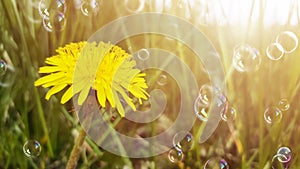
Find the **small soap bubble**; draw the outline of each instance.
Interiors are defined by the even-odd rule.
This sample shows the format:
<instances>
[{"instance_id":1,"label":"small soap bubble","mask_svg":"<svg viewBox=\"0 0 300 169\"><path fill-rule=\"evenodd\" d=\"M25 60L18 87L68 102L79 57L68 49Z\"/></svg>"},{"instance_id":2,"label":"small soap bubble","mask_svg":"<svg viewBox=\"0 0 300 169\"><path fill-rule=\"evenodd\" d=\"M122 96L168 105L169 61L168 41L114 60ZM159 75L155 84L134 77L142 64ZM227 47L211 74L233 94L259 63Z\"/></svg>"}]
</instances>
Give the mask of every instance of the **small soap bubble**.
<instances>
[{"instance_id":1,"label":"small soap bubble","mask_svg":"<svg viewBox=\"0 0 300 169\"><path fill-rule=\"evenodd\" d=\"M209 106L210 105L203 104L203 102L200 96L198 96L194 103L194 111L196 115L196 117L202 121L204 121L204 122L208 120Z\"/></svg>"},{"instance_id":2,"label":"small soap bubble","mask_svg":"<svg viewBox=\"0 0 300 169\"><path fill-rule=\"evenodd\" d=\"M145 60L149 59L150 55L150 52L146 49L140 49L137 53L137 57L141 60Z\"/></svg>"},{"instance_id":3,"label":"small soap bubble","mask_svg":"<svg viewBox=\"0 0 300 169\"><path fill-rule=\"evenodd\" d=\"M282 117L282 113L280 109L274 106L270 106L272 107L268 107L265 111L264 113L264 117L265 121L269 124L279 123L281 121Z\"/></svg>"},{"instance_id":4,"label":"small soap bubble","mask_svg":"<svg viewBox=\"0 0 300 169\"><path fill-rule=\"evenodd\" d=\"M295 51L297 49L298 45L298 39L295 33L294 33L290 31L285 31L283 32L278 35L277 34L276 41L277 43L281 44L285 53L291 53Z\"/></svg>"},{"instance_id":5,"label":"small soap bubble","mask_svg":"<svg viewBox=\"0 0 300 169\"><path fill-rule=\"evenodd\" d=\"M7 69L7 67L8 67L6 62L4 60L0 60L0 76L4 75L6 73Z\"/></svg>"},{"instance_id":6,"label":"small soap bubble","mask_svg":"<svg viewBox=\"0 0 300 169\"><path fill-rule=\"evenodd\" d=\"M144 8L145 4L145 0L138 0L134 1L128 0L124 0L124 6L125 6L127 11L131 13L137 13L141 12Z\"/></svg>"},{"instance_id":7,"label":"small soap bubble","mask_svg":"<svg viewBox=\"0 0 300 169\"><path fill-rule=\"evenodd\" d=\"M173 138L173 145L174 147L177 151L186 152L192 149L194 144L194 142L193 137L191 133L187 131L181 131L177 133L176 133Z\"/></svg>"},{"instance_id":8,"label":"small soap bubble","mask_svg":"<svg viewBox=\"0 0 300 169\"><path fill-rule=\"evenodd\" d=\"M101 1L99 0L85 0L87 1L83 1L81 5L81 9L80 7L82 13L86 16L90 16L95 15L99 12L99 7L101 3Z\"/></svg>"},{"instance_id":9,"label":"small soap bubble","mask_svg":"<svg viewBox=\"0 0 300 169\"><path fill-rule=\"evenodd\" d=\"M271 164L271 168L274 169L288 169L289 167L289 163L287 162L283 162L279 160L281 159L285 159L285 156L281 154L275 154L277 155L273 156Z\"/></svg>"},{"instance_id":10,"label":"small soap bubble","mask_svg":"<svg viewBox=\"0 0 300 169\"><path fill-rule=\"evenodd\" d=\"M157 83L158 85L163 86L167 83L167 76L163 74L161 74L158 78Z\"/></svg>"},{"instance_id":11,"label":"small soap bubble","mask_svg":"<svg viewBox=\"0 0 300 169\"><path fill-rule=\"evenodd\" d=\"M226 160L219 158L212 158L208 160L204 165L204 169L229 169L229 166Z\"/></svg>"},{"instance_id":12,"label":"small soap bubble","mask_svg":"<svg viewBox=\"0 0 300 169\"><path fill-rule=\"evenodd\" d=\"M23 146L23 150L24 154L28 157L36 157L40 155L42 149L40 143L38 141L34 140L28 140L28 142L27 140Z\"/></svg>"},{"instance_id":13,"label":"small soap bubble","mask_svg":"<svg viewBox=\"0 0 300 169\"><path fill-rule=\"evenodd\" d=\"M261 63L261 58L260 54L257 49L254 48L247 44L240 44L242 45L237 45L234 49L233 61L233 65L237 71L242 72L249 72L258 70Z\"/></svg>"},{"instance_id":14,"label":"small soap bubble","mask_svg":"<svg viewBox=\"0 0 300 169\"><path fill-rule=\"evenodd\" d=\"M277 152L277 154L281 155L277 157L280 162L282 163L286 163L290 161L292 157L292 153L290 149L287 147L280 147Z\"/></svg>"},{"instance_id":15,"label":"small soap bubble","mask_svg":"<svg viewBox=\"0 0 300 169\"><path fill-rule=\"evenodd\" d=\"M51 15L49 19L47 18L43 18L43 25L46 31L47 30L49 32L57 31L61 31L65 28L66 22L65 17L63 13L57 11L56 13L53 13L53 15Z\"/></svg>"},{"instance_id":16,"label":"small soap bubble","mask_svg":"<svg viewBox=\"0 0 300 169\"><path fill-rule=\"evenodd\" d=\"M223 111L221 112L221 116L222 120L227 121L234 121L236 117L236 109L232 107L229 107L227 111Z\"/></svg>"},{"instance_id":17,"label":"small soap bubble","mask_svg":"<svg viewBox=\"0 0 300 169\"><path fill-rule=\"evenodd\" d=\"M290 105L287 99L281 99L278 103L278 108L282 111L287 111L289 109Z\"/></svg>"},{"instance_id":18,"label":"small soap bubble","mask_svg":"<svg viewBox=\"0 0 300 169\"><path fill-rule=\"evenodd\" d=\"M179 151L174 148L173 148L169 151L168 155L168 159L169 157L170 162L175 163L179 162L183 160L183 156L184 156L182 152L183 151Z\"/></svg>"},{"instance_id":19,"label":"small soap bubble","mask_svg":"<svg viewBox=\"0 0 300 169\"><path fill-rule=\"evenodd\" d=\"M213 97L214 93L216 93L216 89L211 85L209 84L206 84L202 85L199 91L200 102L201 101L204 105L210 105L211 101Z\"/></svg>"},{"instance_id":20,"label":"small soap bubble","mask_svg":"<svg viewBox=\"0 0 300 169\"><path fill-rule=\"evenodd\" d=\"M280 60L284 55L284 50L281 44L277 43L272 43L267 47L266 51L267 57L272 60Z\"/></svg>"},{"instance_id":21,"label":"small soap bubble","mask_svg":"<svg viewBox=\"0 0 300 169\"><path fill-rule=\"evenodd\" d=\"M46 18L49 19L51 14L52 13L58 11L65 14L67 7L65 0L41 0L38 7L39 13L42 18Z\"/></svg>"}]
</instances>

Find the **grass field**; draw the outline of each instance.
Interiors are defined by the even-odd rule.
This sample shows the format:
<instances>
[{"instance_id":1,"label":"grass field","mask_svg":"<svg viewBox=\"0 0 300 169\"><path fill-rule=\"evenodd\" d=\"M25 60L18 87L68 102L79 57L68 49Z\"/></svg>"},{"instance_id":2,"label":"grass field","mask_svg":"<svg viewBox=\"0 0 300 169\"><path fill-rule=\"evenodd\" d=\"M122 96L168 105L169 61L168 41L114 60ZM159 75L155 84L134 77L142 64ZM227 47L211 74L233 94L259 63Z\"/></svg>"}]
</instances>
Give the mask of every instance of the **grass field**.
<instances>
[{"instance_id":1,"label":"grass field","mask_svg":"<svg viewBox=\"0 0 300 169\"><path fill-rule=\"evenodd\" d=\"M77 168L105 168L109 169L134 168L140 169L153 168L164 169L175 168L190 169L203 168L207 160L221 158L227 161L230 169L267 169L272 168L272 160L278 149L284 146L290 148L292 155L291 160L285 164L285 168L294 169L300 168L300 129L299 125L300 121L299 103L300 97L300 51L298 47L292 52L285 52L283 57L278 60L270 60L266 53L267 47L276 40L276 36L285 31L293 32L297 39L300 35L300 9L298 1L286 1L290 5L284 22L282 19L276 22L283 9L277 8L270 12L265 9L273 3L264 3L258 0L249 1L249 18L242 18L243 22L234 22L231 18L240 14L238 8L232 6L232 10L238 10L235 15L227 16L223 13L221 22L217 19L209 20L204 24L198 16L202 8L198 6L189 6L187 1L169 1L169 6L162 9L155 7L155 1L146 1L142 10L134 13L160 11L182 18L196 26L210 41L219 53L225 75L224 82L226 87L225 92L230 107L236 108L236 118L232 121L221 121L215 132L206 142L199 144L198 139L202 131L203 121L197 119L191 131L194 141L194 145L192 149L184 154L182 161L172 163L168 157L168 152L160 155L147 158L134 158L122 157L111 153L100 147L88 136L84 138L84 142L80 150L76 152L79 156ZM132 10L139 9L138 3L143 1L128 1L106 0L99 1L99 11L83 13L80 8L80 1L63 1L67 8L58 8L63 11L56 19L51 32L47 31L38 10L39 0L1 0L0 5L0 59L6 62L8 67L5 73L0 76L0 169L18 168L22 169L33 168L65 168L77 137L82 131L72 101L62 105L59 101L63 93L58 93L49 100L45 100L45 94L50 89L34 86L34 82L41 76L38 72L39 67L45 65L45 59L55 54L55 49L72 42L86 41L99 29L108 23L123 16L134 14ZM156 135L172 125L178 114L180 107L180 94L177 82L168 74L160 70L150 69L145 71L147 75L148 92L156 88L160 89L166 94L167 104L162 116L158 120L147 125L142 125L122 119L116 114L111 113L116 129L131 136L136 134L142 127L144 137ZM187 64L196 77L196 81L199 87L210 82L210 78L205 70L205 66L189 48L184 45L181 41L154 34L143 34L125 39L117 44L129 53L145 48L160 48L172 52ZM238 44L248 44L260 53L261 63L256 71L239 72L234 67L232 63L234 52L234 47ZM287 111L281 111L282 118L276 123L268 124L264 118L264 111L272 105L277 106L281 99L286 99L290 105ZM27 157L23 151L23 145L28 140L38 140L42 149L40 155L36 157ZM292 48L294 44L288 37L280 42L284 48ZM214 1L207 12L214 12L219 14L222 9L213 6L222 2ZM275 20L266 24L264 18L266 14ZM147 109L149 102L144 102L138 109ZM164 84L156 84L163 73ZM182 76L182 84L188 86L189 82ZM136 23L136 27L145 23Z\"/></svg>"}]
</instances>

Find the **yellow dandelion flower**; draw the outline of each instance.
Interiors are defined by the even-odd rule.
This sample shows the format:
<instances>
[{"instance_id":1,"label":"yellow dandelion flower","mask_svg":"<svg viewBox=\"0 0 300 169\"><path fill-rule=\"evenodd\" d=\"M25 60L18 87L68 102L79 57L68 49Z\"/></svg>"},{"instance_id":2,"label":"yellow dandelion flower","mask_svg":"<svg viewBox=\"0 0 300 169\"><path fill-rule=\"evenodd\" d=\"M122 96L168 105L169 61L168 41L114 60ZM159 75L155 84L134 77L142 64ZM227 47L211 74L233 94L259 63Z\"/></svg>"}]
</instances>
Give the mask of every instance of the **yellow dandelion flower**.
<instances>
[{"instance_id":1,"label":"yellow dandelion flower","mask_svg":"<svg viewBox=\"0 0 300 169\"><path fill-rule=\"evenodd\" d=\"M47 92L46 99L50 99L50 96L64 89L65 87L70 86L61 99L61 103L65 103L67 101L75 94L79 93L78 104L81 105L86 99L91 89L96 90L98 102L102 107L106 107L106 102L110 103L111 107L116 108L122 117L124 116L124 110L120 100L121 96L127 104L133 109L136 109L130 97L128 96L127 92L130 92L134 97L138 98L141 104L141 99L147 99L149 95L145 90L147 86L144 78L146 73L141 73L140 70L134 68L136 61L132 60L131 56L119 47L108 43L100 42L100 44L81 42L77 44L72 44L58 50L58 55L48 58L45 62L52 66L45 66L40 68L40 73L52 73L41 78L35 82L36 86L42 85L44 87L49 87L54 86Z\"/></svg>"}]
</instances>

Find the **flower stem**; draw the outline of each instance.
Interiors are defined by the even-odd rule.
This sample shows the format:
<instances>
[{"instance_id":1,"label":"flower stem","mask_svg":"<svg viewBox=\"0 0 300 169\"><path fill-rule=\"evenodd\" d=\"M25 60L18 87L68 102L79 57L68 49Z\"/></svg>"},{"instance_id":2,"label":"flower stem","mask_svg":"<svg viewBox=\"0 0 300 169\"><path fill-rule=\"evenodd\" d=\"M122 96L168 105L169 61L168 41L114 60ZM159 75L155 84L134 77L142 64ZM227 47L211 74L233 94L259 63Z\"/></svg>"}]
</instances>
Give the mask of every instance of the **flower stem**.
<instances>
[{"instance_id":1,"label":"flower stem","mask_svg":"<svg viewBox=\"0 0 300 169\"><path fill-rule=\"evenodd\" d=\"M81 129L78 137L76 138L75 143L74 145L68 161L67 164L67 165L66 169L74 169L76 168L80 153L80 149L83 144L86 137L86 131L85 133L84 129Z\"/></svg>"}]
</instances>

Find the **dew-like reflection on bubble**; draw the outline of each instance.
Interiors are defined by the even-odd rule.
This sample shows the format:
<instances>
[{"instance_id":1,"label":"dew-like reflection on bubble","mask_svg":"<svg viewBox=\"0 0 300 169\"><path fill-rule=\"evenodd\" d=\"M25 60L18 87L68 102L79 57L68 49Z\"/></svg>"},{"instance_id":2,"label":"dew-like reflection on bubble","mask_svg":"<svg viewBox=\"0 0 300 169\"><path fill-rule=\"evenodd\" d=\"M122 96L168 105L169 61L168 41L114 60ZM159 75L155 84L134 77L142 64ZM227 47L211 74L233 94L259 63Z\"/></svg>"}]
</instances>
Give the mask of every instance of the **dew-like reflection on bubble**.
<instances>
[{"instance_id":1,"label":"dew-like reflection on bubble","mask_svg":"<svg viewBox=\"0 0 300 169\"><path fill-rule=\"evenodd\" d=\"M286 99L281 99L278 103L278 108L282 111L287 111L290 107L289 101Z\"/></svg>"},{"instance_id":2,"label":"dew-like reflection on bubble","mask_svg":"<svg viewBox=\"0 0 300 169\"><path fill-rule=\"evenodd\" d=\"M297 49L298 45L299 41L298 43L298 39L296 35L296 34L290 31L285 31L283 32L278 35L277 34L276 41L277 43L281 44L285 53L291 53L295 51Z\"/></svg>"},{"instance_id":3,"label":"dew-like reflection on bubble","mask_svg":"<svg viewBox=\"0 0 300 169\"><path fill-rule=\"evenodd\" d=\"M38 141L34 140L29 140L25 142L23 146L23 150L24 154L28 157L36 157L40 155L42 149L40 143Z\"/></svg>"},{"instance_id":4,"label":"dew-like reflection on bubble","mask_svg":"<svg viewBox=\"0 0 300 169\"><path fill-rule=\"evenodd\" d=\"M83 1L80 8L83 15L88 16L96 15L99 11L99 6L100 6L102 1L100 0L85 0L87 1Z\"/></svg>"},{"instance_id":5,"label":"dew-like reflection on bubble","mask_svg":"<svg viewBox=\"0 0 300 169\"><path fill-rule=\"evenodd\" d=\"M170 161L170 162L175 163L179 162L183 160L184 155L182 151L179 151L174 148L173 148L171 149L170 149L168 153L168 157Z\"/></svg>"},{"instance_id":6,"label":"dew-like reflection on bubble","mask_svg":"<svg viewBox=\"0 0 300 169\"><path fill-rule=\"evenodd\" d=\"M204 169L229 169L229 166L226 160L216 157L214 158L212 158L206 161L206 163L204 165Z\"/></svg>"},{"instance_id":7,"label":"dew-like reflection on bubble","mask_svg":"<svg viewBox=\"0 0 300 169\"><path fill-rule=\"evenodd\" d=\"M226 110L228 111L222 111L221 113L221 117L223 121L234 121L236 117L236 109L232 107L230 107Z\"/></svg>"},{"instance_id":8,"label":"dew-like reflection on bubble","mask_svg":"<svg viewBox=\"0 0 300 169\"><path fill-rule=\"evenodd\" d=\"M290 161L292 157L292 153L290 149L287 147L280 147L277 152L277 154L281 155L277 157L280 162L285 163Z\"/></svg>"},{"instance_id":9,"label":"dew-like reflection on bubble","mask_svg":"<svg viewBox=\"0 0 300 169\"><path fill-rule=\"evenodd\" d=\"M145 60L149 59L150 55L150 52L146 49L140 49L137 53L137 57L141 60Z\"/></svg>"},{"instance_id":10,"label":"dew-like reflection on bubble","mask_svg":"<svg viewBox=\"0 0 300 169\"><path fill-rule=\"evenodd\" d=\"M254 48L247 44L239 44L241 45L237 45L234 49L233 60L233 65L236 70L240 72L249 72L258 70L261 63L261 56L259 52L256 48Z\"/></svg>"},{"instance_id":11,"label":"dew-like reflection on bubble","mask_svg":"<svg viewBox=\"0 0 300 169\"><path fill-rule=\"evenodd\" d=\"M67 8L67 6L65 0L41 0L38 7L39 13L42 18L46 18L49 19L52 12L53 13L57 13L57 11L62 12L60 13L65 13Z\"/></svg>"},{"instance_id":12,"label":"dew-like reflection on bubble","mask_svg":"<svg viewBox=\"0 0 300 169\"><path fill-rule=\"evenodd\" d=\"M284 50L281 44L279 43L272 43L267 47L266 51L267 57L272 60L280 60L284 55Z\"/></svg>"},{"instance_id":13,"label":"dew-like reflection on bubble","mask_svg":"<svg viewBox=\"0 0 300 169\"><path fill-rule=\"evenodd\" d=\"M145 4L145 0L135 0L137 1L124 0L124 5L127 11L131 13L137 13L141 12L144 8Z\"/></svg>"},{"instance_id":14,"label":"dew-like reflection on bubble","mask_svg":"<svg viewBox=\"0 0 300 169\"><path fill-rule=\"evenodd\" d=\"M209 106L210 105L204 104L203 103L203 102L200 96L198 96L194 103L194 112L196 115L196 117L202 121L206 121L208 120Z\"/></svg>"},{"instance_id":15,"label":"dew-like reflection on bubble","mask_svg":"<svg viewBox=\"0 0 300 169\"><path fill-rule=\"evenodd\" d=\"M167 80L168 80L167 76L165 74L161 74L158 78L157 83L158 85L163 86L167 84Z\"/></svg>"},{"instance_id":16,"label":"dew-like reflection on bubble","mask_svg":"<svg viewBox=\"0 0 300 169\"><path fill-rule=\"evenodd\" d=\"M177 151L186 152L192 149L194 144L194 140L192 134L188 131L181 131L177 133L176 133L173 138L173 145L174 147Z\"/></svg>"},{"instance_id":17,"label":"dew-like reflection on bubble","mask_svg":"<svg viewBox=\"0 0 300 169\"><path fill-rule=\"evenodd\" d=\"M6 62L4 60L0 60L0 76L4 75L6 73L7 69L7 67L8 67Z\"/></svg>"},{"instance_id":18,"label":"dew-like reflection on bubble","mask_svg":"<svg viewBox=\"0 0 300 169\"><path fill-rule=\"evenodd\" d=\"M66 22L65 17L63 13L57 11L57 12L50 16L50 18L43 18L43 27L49 32L57 31L61 31L65 28Z\"/></svg>"},{"instance_id":19,"label":"dew-like reflection on bubble","mask_svg":"<svg viewBox=\"0 0 300 169\"><path fill-rule=\"evenodd\" d=\"M264 113L264 117L265 121L269 124L279 123L281 121L282 117L282 111L278 108L274 106L271 106L267 108Z\"/></svg>"}]
</instances>

